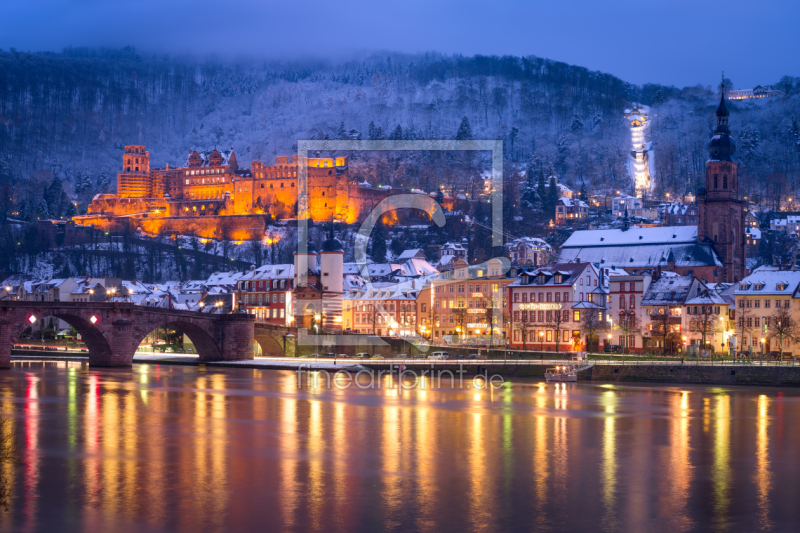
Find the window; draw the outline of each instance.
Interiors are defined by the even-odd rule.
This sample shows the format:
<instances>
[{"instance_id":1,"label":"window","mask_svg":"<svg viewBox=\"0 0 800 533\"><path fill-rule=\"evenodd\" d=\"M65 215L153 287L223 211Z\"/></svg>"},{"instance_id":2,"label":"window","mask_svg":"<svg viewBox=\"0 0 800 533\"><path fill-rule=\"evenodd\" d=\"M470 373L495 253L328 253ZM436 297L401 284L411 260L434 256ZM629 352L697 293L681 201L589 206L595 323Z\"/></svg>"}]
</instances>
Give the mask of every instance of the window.
<instances>
[{"instance_id":1,"label":"window","mask_svg":"<svg viewBox=\"0 0 800 533\"><path fill-rule=\"evenodd\" d=\"M760 306L760 300L754 300L754 308L759 308Z\"/></svg>"},{"instance_id":2,"label":"window","mask_svg":"<svg viewBox=\"0 0 800 533\"><path fill-rule=\"evenodd\" d=\"M519 297L520 297L519 293L515 293L514 296L514 302L519 302Z\"/></svg>"},{"instance_id":3,"label":"window","mask_svg":"<svg viewBox=\"0 0 800 533\"><path fill-rule=\"evenodd\" d=\"M576 322L580 322L580 311L576 310L574 310L573 313L573 321Z\"/></svg>"},{"instance_id":4,"label":"window","mask_svg":"<svg viewBox=\"0 0 800 533\"><path fill-rule=\"evenodd\" d=\"M765 300L765 306L763 307L767 308L770 308L770 300Z\"/></svg>"},{"instance_id":5,"label":"window","mask_svg":"<svg viewBox=\"0 0 800 533\"><path fill-rule=\"evenodd\" d=\"M552 302L552 294L551 292L547 292L546 298L547 296L547 301L548 303Z\"/></svg>"},{"instance_id":6,"label":"window","mask_svg":"<svg viewBox=\"0 0 800 533\"><path fill-rule=\"evenodd\" d=\"M540 322L544 322L544 311L539 311L538 314L538 321Z\"/></svg>"}]
</instances>

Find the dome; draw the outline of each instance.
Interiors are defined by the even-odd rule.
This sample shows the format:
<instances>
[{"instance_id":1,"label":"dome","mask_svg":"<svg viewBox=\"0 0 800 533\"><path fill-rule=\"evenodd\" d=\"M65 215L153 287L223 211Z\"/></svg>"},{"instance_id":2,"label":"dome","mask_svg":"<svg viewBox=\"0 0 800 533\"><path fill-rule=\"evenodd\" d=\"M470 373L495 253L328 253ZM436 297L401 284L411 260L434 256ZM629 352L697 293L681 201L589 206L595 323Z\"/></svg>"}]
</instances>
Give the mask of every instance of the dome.
<instances>
[{"instance_id":1,"label":"dome","mask_svg":"<svg viewBox=\"0 0 800 533\"><path fill-rule=\"evenodd\" d=\"M316 249L313 243L309 237L307 244L307 252L305 253L312 254L316 254Z\"/></svg>"},{"instance_id":2,"label":"dome","mask_svg":"<svg viewBox=\"0 0 800 533\"><path fill-rule=\"evenodd\" d=\"M708 146L710 156L710 160L717 161L732 161L731 157L735 152L735 143L728 133L724 132L717 132L711 139Z\"/></svg>"},{"instance_id":3,"label":"dome","mask_svg":"<svg viewBox=\"0 0 800 533\"><path fill-rule=\"evenodd\" d=\"M321 252L343 252L343 247L340 241L334 237L331 237L324 241L321 248Z\"/></svg>"}]
</instances>

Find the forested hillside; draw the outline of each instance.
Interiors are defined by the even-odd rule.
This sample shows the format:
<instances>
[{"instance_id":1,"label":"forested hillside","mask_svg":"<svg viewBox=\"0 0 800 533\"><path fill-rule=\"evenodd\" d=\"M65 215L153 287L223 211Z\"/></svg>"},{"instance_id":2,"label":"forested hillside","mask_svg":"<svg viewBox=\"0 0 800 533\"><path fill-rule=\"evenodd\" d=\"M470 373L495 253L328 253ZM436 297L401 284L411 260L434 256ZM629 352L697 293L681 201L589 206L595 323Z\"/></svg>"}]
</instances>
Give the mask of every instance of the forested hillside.
<instances>
[{"instance_id":1,"label":"forested hillside","mask_svg":"<svg viewBox=\"0 0 800 533\"><path fill-rule=\"evenodd\" d=\"M182 163L190 147L234 146L240 164L293 153L300 138L456 138L457 131L477 139L504 139L508 167L541 169L578 189L583 185L590 191L631 189L626 167L631 139L622 113L633 101L651 105L655 193L681 193L702 177L718 98L715 88L698 86L681 89L654 85L634 86L610 75L536 57L482 57L382 54L355 61L273 62L253 59L231 62L151 55L128 48L116 50L67 49L61 53L0 52L0 180L3 213L18 212L21 218L66 216L83 209L96 192L113 192L123 144L146 144L155 166ZM780 195L795 194L800 176L800 79L787 76L780 80L762 80L787 92L787 98L730 104L732 132L737 141L743 193L775 204ZM393 159L356 158L352 171L369 182L432 189L442 183L467 192L480 169L473 164L468 173L456 172L449 159L411 154ZM470 130L463 131L464 116Z\"/></svg>"}]
</instances>

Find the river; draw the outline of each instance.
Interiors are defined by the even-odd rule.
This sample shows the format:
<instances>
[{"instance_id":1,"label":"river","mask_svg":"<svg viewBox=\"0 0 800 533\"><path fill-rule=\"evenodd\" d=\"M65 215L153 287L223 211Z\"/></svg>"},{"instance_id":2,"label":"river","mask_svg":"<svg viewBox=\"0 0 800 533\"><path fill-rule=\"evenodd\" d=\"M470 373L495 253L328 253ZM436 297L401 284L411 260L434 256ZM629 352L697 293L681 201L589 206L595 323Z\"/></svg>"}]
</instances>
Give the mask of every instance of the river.
<instances>
[{"instance_id":1,"label":"river","mask_svg":"<svg viewBox=\"0 0 800 533\"><path fill-rule=\"evenodd\" d=\"M477 389L425 382L407 390L385 375L377 388L328 388L325 378L311 379L286 371L136 364L132 369L92 369L81 363L16 361L11 370L0 371L0 410L18 446L17 460L0 464L0 476L8 494L0 518L1 531L312 531L590 531L797 531L800 527L800 423L800 394L793 390L728 387L654 386L586 383L551 385L537 380L513 380L495 389Z\"/></svg>"}]
</instances>

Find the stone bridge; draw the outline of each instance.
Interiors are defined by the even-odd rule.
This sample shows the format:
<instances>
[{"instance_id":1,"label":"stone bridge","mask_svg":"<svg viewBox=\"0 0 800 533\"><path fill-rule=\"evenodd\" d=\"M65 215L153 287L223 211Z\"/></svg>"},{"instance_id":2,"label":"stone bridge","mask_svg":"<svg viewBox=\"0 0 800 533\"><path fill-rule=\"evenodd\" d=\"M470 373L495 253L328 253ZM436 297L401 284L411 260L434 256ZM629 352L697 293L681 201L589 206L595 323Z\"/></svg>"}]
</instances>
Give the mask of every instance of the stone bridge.
<instances>
[{"instance_id":1,"label":"stone bridge","mask_svg":"<svg viewBox=\"0 0 800 533\"><path fill-rule=\"evenodd\" d=\"M156 328L169 325L185 333L195 346L201 361L245 360L253 358L255 337L254 332L254 316L247 314L213 314L138 306L128 303L31 302L10 301L0 301L0 368L10 368L11 349L15 341L33 322L50 317L56 317L68 323L80 334L88 349L90 366L131 366L133 357L142 340ZM257 335L269 348L267 353L277 353L276 347L283 347L279 340L281 332L269 330Z\"/></svg>"},{"instance_id":2,"label":"stone bridge","mask_svg":"<svg viewBox=\"0 0 800 533\"><path fill-rule=\"evenodd\" d=\"M298 334L297 328L293 328L262 323L256 322L254 329L254 340L260 345L263 356L283 356L294 357L299 355L296 351L297 336Z\"/></svg>"}]
</instances>

